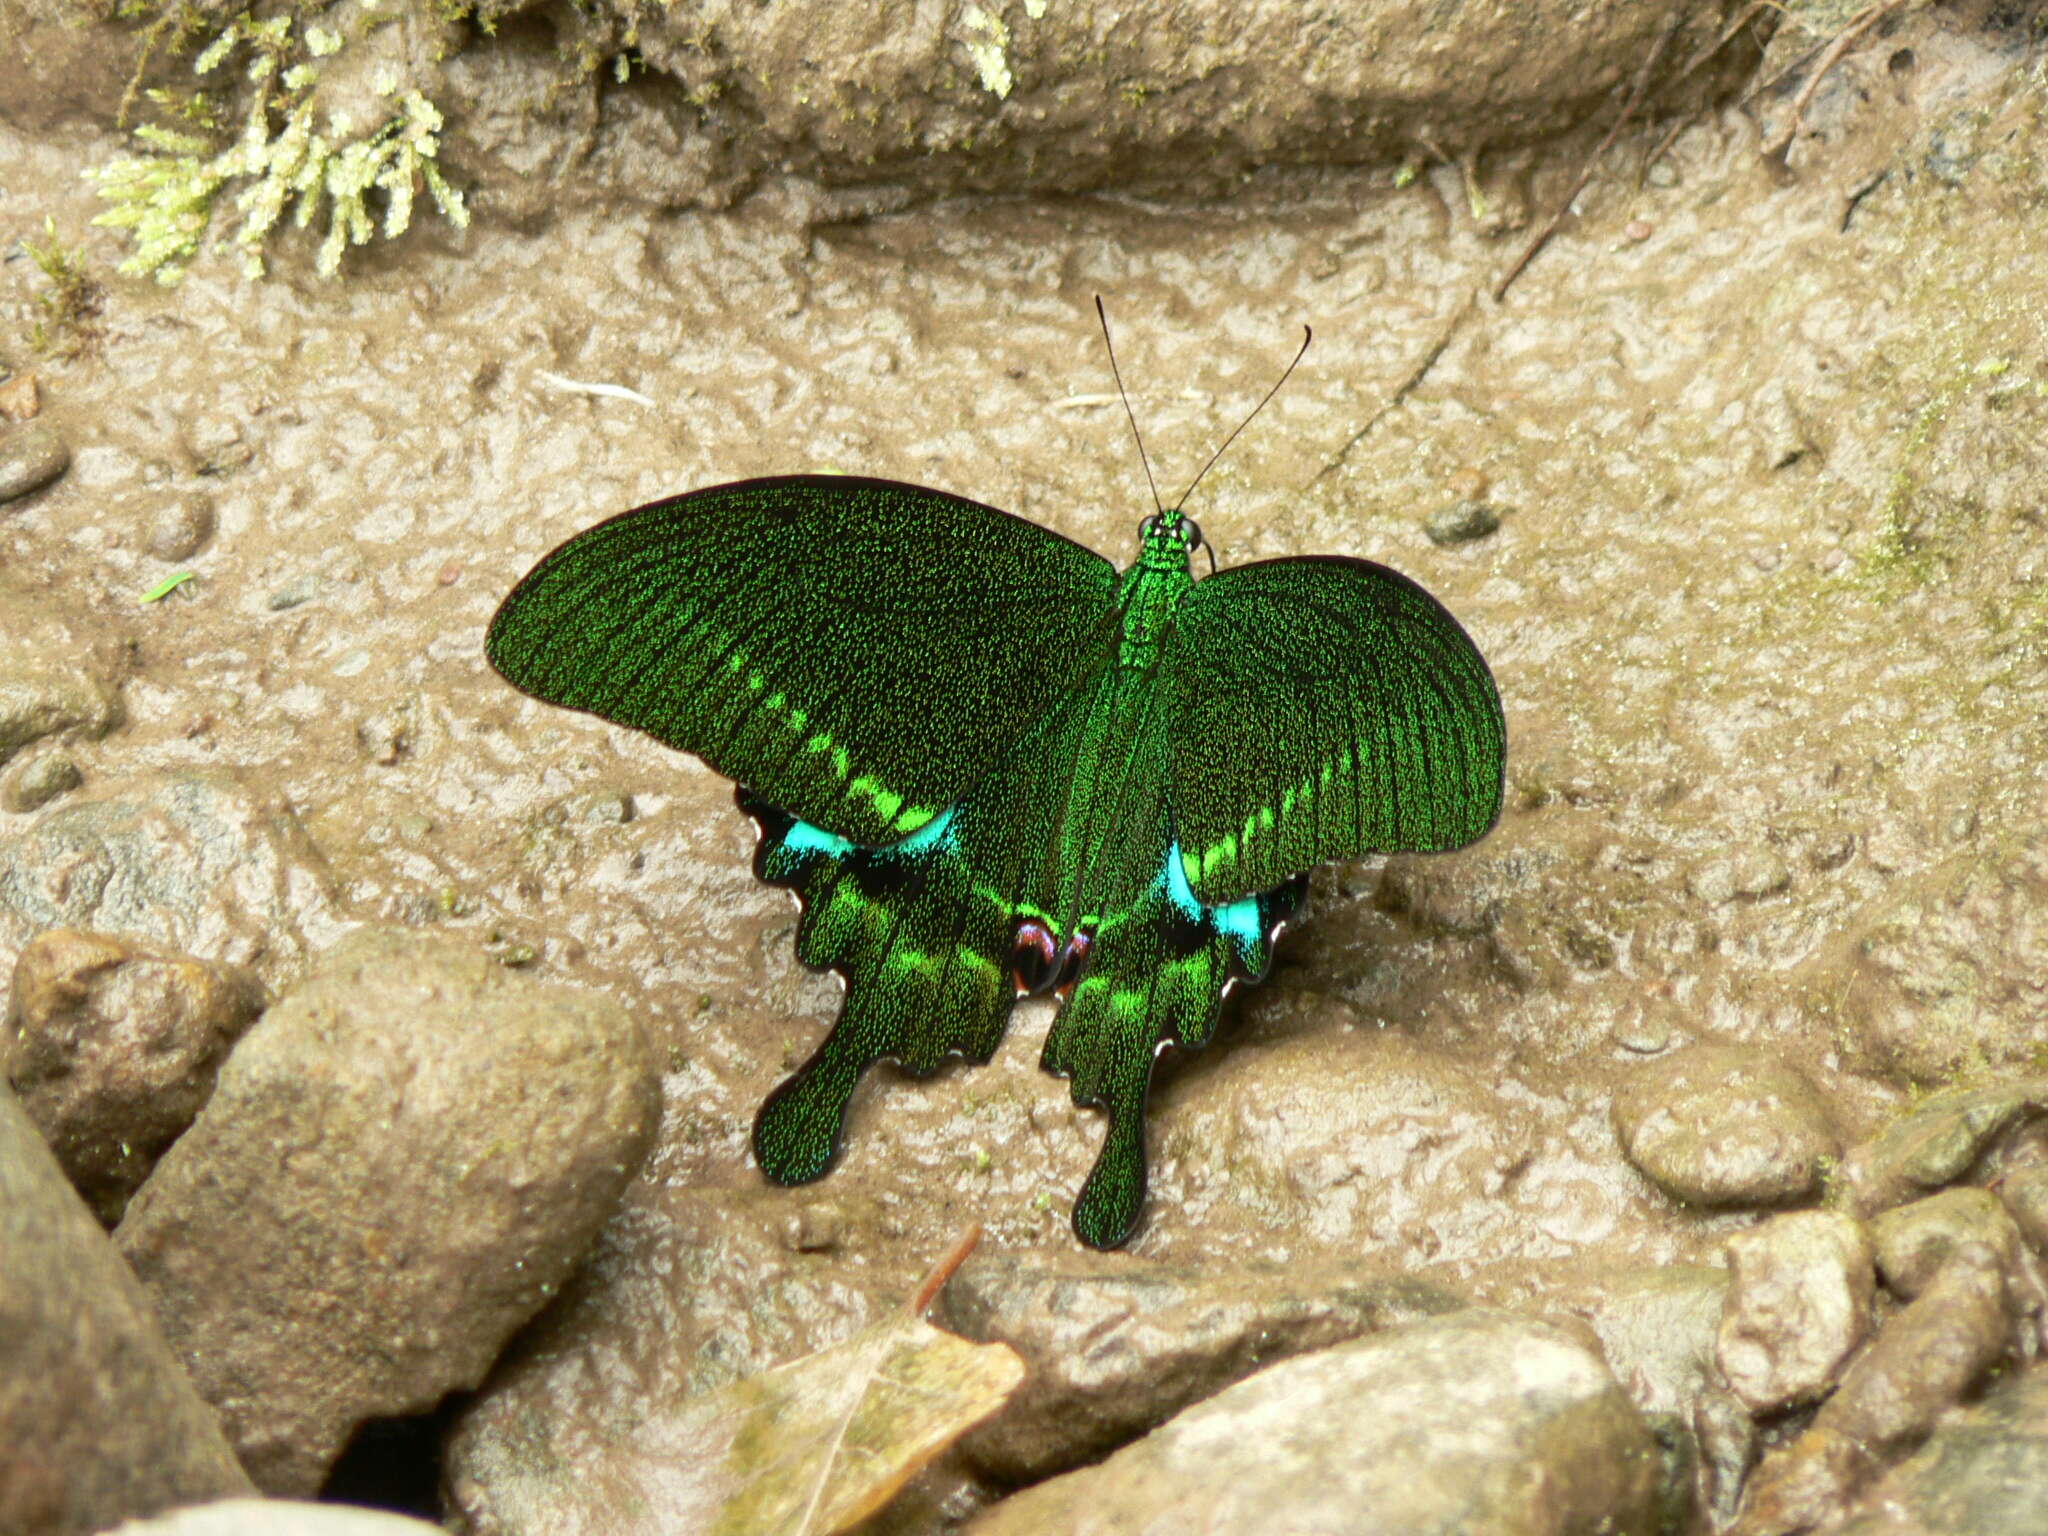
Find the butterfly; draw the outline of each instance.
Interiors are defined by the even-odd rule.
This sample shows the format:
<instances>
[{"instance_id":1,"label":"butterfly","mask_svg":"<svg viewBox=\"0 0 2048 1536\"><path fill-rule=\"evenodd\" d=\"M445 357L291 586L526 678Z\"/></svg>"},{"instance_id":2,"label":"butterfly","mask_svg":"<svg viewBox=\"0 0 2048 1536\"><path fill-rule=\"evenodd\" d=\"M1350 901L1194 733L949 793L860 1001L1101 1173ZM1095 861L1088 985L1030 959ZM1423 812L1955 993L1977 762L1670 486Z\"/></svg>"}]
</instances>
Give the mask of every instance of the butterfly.
<instances>
[{"instance_id":1,"label":"butterfly","mask_svg":"<svg viewBox=\"0 0 2048 1536\"><path fill-rule=\"evenodd\" d=\"M923 1077L954 1057L987 1063L1020 996L1051 991L1062 1001L1040 1062L1108 1120L1102 1148L1072 1210L1075 1235L1095 1249L1122 1246L1146 1203L1145 1103L1157 1058L1210 1041L1228 989L1263 978L1315 866L1377 852L1451 850L1483 836L1500 813L1505 762L1504 711L1488 665L1458 622L1414 580L1362 558L1299 557L1193 573L1201 532L1176 501L1143 519L1128 567L1027 520L947 492L884 479L800 473L717 485L630 510L568 539L519 580L488 626L486 655L508 682L539 699L641 730L739 782L738 803L760 826L756 875L799 896L798 957L846 981L839 1019L813 1055L766 1098L753 1128L753 1154L768 1179L789 1186L821 1178L836 1160L849 1101L863 1072L880 1059Z\"/></svg>"}]
</instances>

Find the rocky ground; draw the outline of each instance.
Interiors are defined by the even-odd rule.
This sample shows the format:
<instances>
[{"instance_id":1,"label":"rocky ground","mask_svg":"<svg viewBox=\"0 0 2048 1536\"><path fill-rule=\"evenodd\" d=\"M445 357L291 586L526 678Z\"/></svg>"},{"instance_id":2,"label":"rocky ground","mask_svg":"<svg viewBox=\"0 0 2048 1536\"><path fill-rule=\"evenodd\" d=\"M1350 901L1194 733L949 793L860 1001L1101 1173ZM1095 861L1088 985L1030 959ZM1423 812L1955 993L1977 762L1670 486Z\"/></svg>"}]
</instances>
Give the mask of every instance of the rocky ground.
<instances>
[{"instance_id":1,"label":"rocky ground","mask_svg":"<svg viewBox=\"0 0 2048 1536\"><path fill-rule=\"evenodd\" d=\"M315 238L279 229L261 282L208 246L176 287L116 276L121 237L90 225L136 35L3 0L0 54L31 85L0 107L0 976L10 977L0 1110L0 1530L181 1532L417 1530L331 1501L378 1501L471 1534L709 1528L752 1529L1637 1533L2022 1534L2048 1505L2048 568L2047 37L2038 7L1893 5L1803 94L1851 7L1803 7L1681 77L1746 10L1737 4L1357 8L1305 53L1277 6L1169 6L1149 29L1055 0L856 25L842 6L665 10L496 11L371 33L448 111L442 169L472 194L466 232L426 219L318 276ZM800 468L868 472L973 494L1125 559L1147 500L1093 324L1103 293L1161 481L1183 485L1315 325L1308 359L1191 505L1224 563L1316 551L1382 559L1437 592L1490 657L1510 725L1508 809L1473 850L1323 870L1279 965L1210 1050L1161 1074L1150 1221L1123 1254L1079 1249L1064 1218L1101 1126L1035 1065L1051 1011L1026 1004L990 1066L865 1085L838 1170L799 1191L765 1185L746 1152L753 1109L828 1026L837 989L795 963L787 898L751 879L752 828L705 767L628 732L522 700L483 661L483 625L516 577L571 531L666 491ZM900 1376L959 1409L944 1427L874 1429L872 1490L761 1407ZM1642 77L1652 83L1554 239L1495 293ZM918 1278L976 1222L982 1243L930 1301ZM814 1494L780 1526L743 1502L794 1485ZM868 1426L869 1389L829 1423Z\"/></svg>"}]
</instances>

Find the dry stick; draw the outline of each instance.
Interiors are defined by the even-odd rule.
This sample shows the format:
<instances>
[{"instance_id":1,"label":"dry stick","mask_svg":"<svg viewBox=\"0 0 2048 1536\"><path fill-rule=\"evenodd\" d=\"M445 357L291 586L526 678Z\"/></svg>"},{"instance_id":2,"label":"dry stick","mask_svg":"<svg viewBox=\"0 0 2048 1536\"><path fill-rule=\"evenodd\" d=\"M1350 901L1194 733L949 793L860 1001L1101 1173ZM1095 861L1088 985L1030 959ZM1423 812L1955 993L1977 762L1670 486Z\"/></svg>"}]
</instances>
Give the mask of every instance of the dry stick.
<instances>
[{"instance_id":1,"label":"dry stick","mask_svg":"<svg viewBox=\"0 0 2048 1536\"><path fill-rule=\"evenodd\" d=\"M977 1223L969 1227L926 1276L906 1308L909 1317L919 1317L923 1313L978 1244L983 1234L982 1226Z\"/></svg>"},{"instance_id":2,"label":"dry stick","mask_svg":"<svg viewBox=\"0 0 2048 1536\"><path fill-rule=\"evenodd\" d=\"M1476 307L1478 292L1475 288L1442 328L1433 345L1367 420L1325 464L1311 480L1311 484L1334 471L1360 442L1419 385L1445 352L1458 330Z\"/></svg>"},{"instance_id":3,"label":"dry stick","mask_svg":"<svg viewBox=\"0 0 2048 1536\"><path fill-rule=\"evenodd\" d=\"M1682 26L1684 18L1681 12L1665 30L1640 66L1623 110L1582 168L1570 191L1547 223L1531 240L1511 267L1491 291L1494 301L1499 302L1511 284L1561 226L1573 203L1589 182L1600 160L1633 116L1643 99L1655 67Z\"/></svg>"},{"instance_id":4,"label":"dry stick","mask_svg":"<svg viewBox=\"0 0 2048 1536\"><path fill-rule=\"evenodd\" d=\"M1858 13L1828 45L1792 102L1786 122L1779 136L1762 150L1762 159L1786 169L1790 146L1802 125L1802 114L1824 78L1861 36L1882 20L1904 7L1912 0L1881 0Z\"/></svg>"}]
</instances>

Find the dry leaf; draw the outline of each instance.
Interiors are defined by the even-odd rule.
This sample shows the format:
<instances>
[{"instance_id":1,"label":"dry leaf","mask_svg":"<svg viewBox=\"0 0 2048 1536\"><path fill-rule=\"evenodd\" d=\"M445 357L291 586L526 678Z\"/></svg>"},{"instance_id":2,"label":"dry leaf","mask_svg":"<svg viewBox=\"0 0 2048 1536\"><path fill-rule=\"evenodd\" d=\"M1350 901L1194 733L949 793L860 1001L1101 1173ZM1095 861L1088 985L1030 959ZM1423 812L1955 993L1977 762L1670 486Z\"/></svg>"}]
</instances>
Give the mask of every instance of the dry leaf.
<instances>
[{"instance_id":1,"label":"dry leaf","mask_svg":"<svg viewBox=\"0 0 2048 1536\"><path fill-rule=\"evenodd\" d=\"M971 1343L926 1324L921 1313L980 1237L976 1227L935 1270L907 1308L844 1343L660 1411L557 1487L566 1507L528 1511L565 1536L834 1536L878 1510L951 1443L997 1410L1024 1378L1024 1364L1007 1345Z\"/></svg>"}]
</instances>

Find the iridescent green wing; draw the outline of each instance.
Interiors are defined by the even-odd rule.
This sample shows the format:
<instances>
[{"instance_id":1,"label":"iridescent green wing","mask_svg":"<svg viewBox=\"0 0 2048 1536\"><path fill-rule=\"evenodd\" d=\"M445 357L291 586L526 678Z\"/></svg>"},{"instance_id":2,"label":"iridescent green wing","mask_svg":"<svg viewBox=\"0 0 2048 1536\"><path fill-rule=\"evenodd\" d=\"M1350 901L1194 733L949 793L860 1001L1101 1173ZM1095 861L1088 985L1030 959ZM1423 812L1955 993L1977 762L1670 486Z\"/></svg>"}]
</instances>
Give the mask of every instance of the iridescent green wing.
<instances>
[{"instance_id":1,"label":"iridescent green wing","mask_svg":"<svg viewBox=\"0 0 2048 1536\"><path fill-rule=\"evenodd\" d=\"M502 603L486 636L489 659L512 684L548 702L588 711L687 751L808 823L861 845L889 844L917 831L955 801L1055 697L1114 613L1115 571L1101 556L1039 526L963 498L900 483L842 476L787 476L714 487L630 511L575 536L542 560Z\"/></svg>"},{"instance_id":2,"label":"iridescent green wing","mask_svg":"<svg viewBox=\"0 0 2048 1536\"><path fill-rule=\"evenodd\" d=\"M1499 816L1504 778L1505 728L1499 695L1484 659L1454 618L1419 585L1392 570L1361 560L1325 557L1288 559L1230 568L1196 584L1179 604L1163 663L1169 695L1169 771L1186 879L1203 904L1230 903L1325 862L1389 850L1436 851L1463 846L1484 834Z\"/></svg>"}]
</instances>

